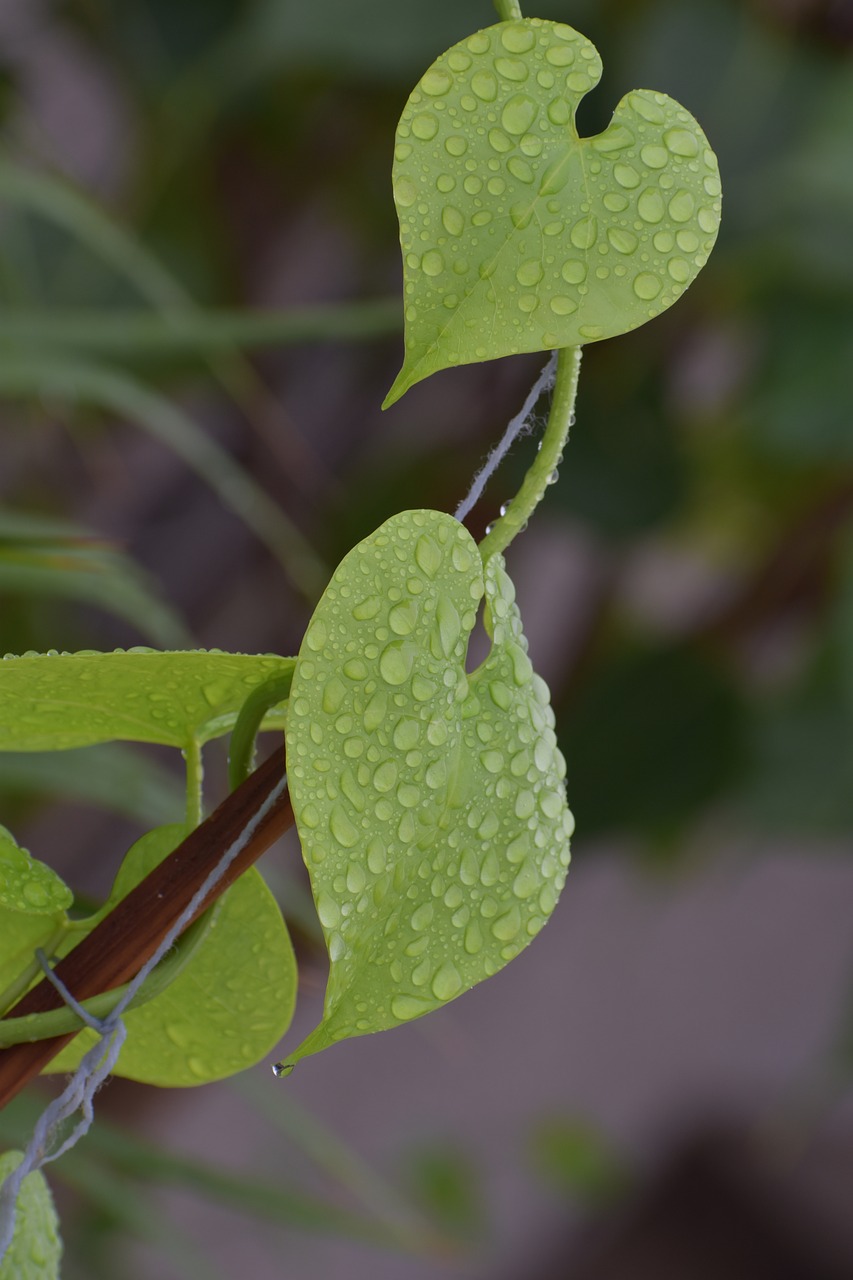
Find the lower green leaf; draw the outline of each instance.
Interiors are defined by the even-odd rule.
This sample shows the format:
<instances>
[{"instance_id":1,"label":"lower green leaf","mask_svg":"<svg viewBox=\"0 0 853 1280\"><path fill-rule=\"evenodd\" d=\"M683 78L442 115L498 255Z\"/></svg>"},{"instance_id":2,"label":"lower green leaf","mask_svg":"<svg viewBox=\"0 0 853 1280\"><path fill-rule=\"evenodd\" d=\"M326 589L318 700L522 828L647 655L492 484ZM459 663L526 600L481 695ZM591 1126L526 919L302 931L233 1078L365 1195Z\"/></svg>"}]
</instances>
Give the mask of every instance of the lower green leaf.
<instances>
[{"instance_id":1,"label":"lower green leaf","mask_svg":"<svg viewBox=\"0 0 853 1280\"><path fill-rule=\"evenodd\" d=\"M57 1216L49 1187L42 1173L38 1171L29 1174L23 1181L17 1204L17 1214L14 1235L0 1266L0 1280L58 1280L62 1247ZM18 1167L23 1156L17 1151L10 1151L0 1155L0 1184Z\"/></svg>"},{"instance_id":2,"label":"lower green leaf","mask_svg":"<svg viewBox=\"0 0 853 1280\"><path fill-rule=\"evenodd\" d=\"M447 514L411 510L393 518L351 552L338 568L311 621L294 673L287 728L289 778L294 812L331 961L323 1022L289 1058L286 1066L343 1038L392 1027L437 1008L500 969L534 937L552 911L565 879L573 824L564 793L564 762L557 748L547 687L532 671L510 580L498 555L483 570L478 548L464 528ZM494 644L485 662L469 677L464 669L468 642L485 589L485 624Z\"/></svg>"},{"instance_id":3,"label":"lower green leaf","mask_svg":"<svg viewBox=\"0 0 853 1280\"><path fill-rule=\"evenodd\" d=\"M19 846L8 829L0 824L0 906L29 914L50 915L66 910L73 902L73 893L50 867L31 856L28 851Z\"/></svg>"},{"instance_id":4,"label":"lower green leaf","mask_svg":"<svg viewBox=\"0 0 853 1280\"><path fill-rule=\"evenodd\" d=\"M232 1075L257 1063L273 1048L289 1026L295 1001L297 974L292 946L279 907L259 873L252 867L219 900L218 913L210 929L187 964L167 990L124 1016L128 1032L114 1074L163 1087L193 1086ZM186 832L182 826L168 826L149 833L133 846L119 871L107 909L123 897L180 842ZM52 1072L73 1070L97 1037L89 1030L80 1033L46 1069Z\"/></svg>"}]
</instances>

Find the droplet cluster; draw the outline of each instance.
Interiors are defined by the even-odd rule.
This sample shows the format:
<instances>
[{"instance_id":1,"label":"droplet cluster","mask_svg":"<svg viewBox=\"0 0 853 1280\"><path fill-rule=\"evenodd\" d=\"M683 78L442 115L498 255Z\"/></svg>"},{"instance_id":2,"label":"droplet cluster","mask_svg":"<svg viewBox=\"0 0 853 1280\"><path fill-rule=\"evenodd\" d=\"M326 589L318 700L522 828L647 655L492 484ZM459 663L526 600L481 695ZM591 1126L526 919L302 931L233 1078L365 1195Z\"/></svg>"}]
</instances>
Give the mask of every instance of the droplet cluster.
<instances>
[{"instance_id":1,"label":"droplet cluster","mask_svg":"<svg viewBox=\"0 0 853 1280\"><path fill-rule=\"evenodd\" d=\"M0 826L0 907L35 915L51 914L63 911L71 905L74 896L57 874L48 866L34 858L17 844L5 827Z\"/></svg>"},{"instance_id":2,"label":"droplet cluster","mask_svg":"<svg viewBox=\"0 0 853 1280\"><path fill-rule=\"evenodd\" d=\"M413 511L396 516L353 550L341 564L311 620L296 666L287 729L289 780L297 824L331 961L325 1023L327 1040L380 1029L423 1014L498 970L535 936L553 909L565 877L572 823L564 795L564 762L557 748L547 688L532 671L511 585L498 556L491 559L484 577L477 546L459 523L441 512ZM484 588L494 647L484 664L469 677L464 668L467 645Z\"/></svg>"},{"instance_id":3,"label":"droplet cluster","mask_svg":"<svg viewBox=\"0 0 853 1280\"><path fill-rule=\"evenodd\" d=\"M716 237L720 212L720 185L716 159L695 119L668 96L645 90L629 93L619 104L606 131L590 139L578 139L574 121L579 100L599 82L603 65L592 43L570 27L536 18L488 27L455 46L436 60L412 93L397 128L393 190L400 219L406 295L406 364L388 400L438 368L517 352L575 345L623 333L661 312L678 298L705 262Z\"/></svg>"}]
</instances>

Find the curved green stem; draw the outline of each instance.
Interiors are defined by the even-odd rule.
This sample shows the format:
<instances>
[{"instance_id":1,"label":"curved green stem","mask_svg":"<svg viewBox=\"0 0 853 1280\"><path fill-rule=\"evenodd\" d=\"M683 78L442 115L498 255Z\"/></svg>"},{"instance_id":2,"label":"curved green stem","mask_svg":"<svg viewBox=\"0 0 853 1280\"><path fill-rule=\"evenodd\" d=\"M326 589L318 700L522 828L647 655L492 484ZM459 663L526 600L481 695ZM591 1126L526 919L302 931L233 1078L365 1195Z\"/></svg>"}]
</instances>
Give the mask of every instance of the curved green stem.
<instances>
[{"instance_id":1,"label":"curved green stem","mask_svg":"<svg viewBox=\"0 0 853 1280\"><path fill-rule=\"evenodd\" d=\"M582 347L567 347L559 351L556 378L549 416L538 454L529 469L518 493L508 505L505 513L496 521L480 544L480 552L484 564L494 554L503 552L513 539L526 525L532 513L542 498L558 467L574 416Z\"/></svg>"},{"instance_id":2,"label":"curved green stem","mask_svg":"<svg viewBox=\"0 0 853 1280\"><path fill-rule=\"evenodd\" d=\"M42 971L37 959L33 958L31 962L0 994L0 1018L2 1018L6 1010L14 1006ZM70 927L68 920L64 918L51 935L39 944L48 956L53 954L60 942L66 935Z\"/></svg>"},{"instance_id":3,"label":"curved green stem","mask_svg":"<svg viewBox=\"0 0 853 1280\"><path fill-rule=\"evenodd\" d=\"M229 741L229 785L233 791L250 775L254 764L255 740L268 710L289 698L293 675L293 669L285 674L271 678L252 692L242 706Z\"/></svg>"},{"instance_id":4,"label":"curved green stem","mask_svg":"<svg viewBox=\"0 0 853 1280\"><path fill-rule=\"evenodd\" d=\"M495 0L495 7L502 21L507 21L521 19L522 17L521 9L518 0Z\"/></svg>"},{"instance_id":5,"label":"curved green stem","mask_svg":"<svg viewBox=\"0 0 853 1280\"><path fill-rule=\"evenodd\" d=\"M159 995L178 977L197 949L218 914L218 901L188 928L172 949L155 968L129 1005L130 1009L138 1007ZM41 1013L0 1019L0 1048L54 1037L80 1031L83 1027L76 1013L70 1008L64 1007ZM106 1018L122 997L129 983L104 993L81 1001L82 1007L97 1018ZM37 973L42 971L36 960Z\"/></svg>"}]
</instances>

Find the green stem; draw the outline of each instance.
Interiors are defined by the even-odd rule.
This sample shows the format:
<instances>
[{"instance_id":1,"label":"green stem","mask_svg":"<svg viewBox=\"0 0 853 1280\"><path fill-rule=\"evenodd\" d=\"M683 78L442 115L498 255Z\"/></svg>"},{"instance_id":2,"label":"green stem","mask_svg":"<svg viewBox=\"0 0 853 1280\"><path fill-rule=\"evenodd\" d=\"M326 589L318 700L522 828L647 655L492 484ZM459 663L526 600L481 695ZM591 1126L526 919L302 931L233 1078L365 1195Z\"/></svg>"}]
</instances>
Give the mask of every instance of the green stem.
<instances>
[{"instance_id":1,"label":"green stem","mask_svg":"<svg viewBox=\"0 0 853 1280\"><path fill-rule=\"evenodd\" d=\"M273 708L289 698L293 675L293 669L284 674L272 678L254 690L245 701L240 711L229 741L229 784L233 791L250 775L254 766L255 740L266 714Z\"/></svg>"},{"instance_id":2,"label":"green stem","mask_svg":"<svg viewBox=\"0 0 853 1280\"><path fill-rule=\"evenodd\" d=\"M528 471L518 493L508 505L505 513L496 521L480 544L480 552L484 564L494 554L503 552L513 539L526 525L532 513L542 498L559 465L573 419L579 375L582 347L567 347L559 351L556 378L549 417L537 456Z\"/></svg>"},{"instance_id":3,"label":"green stem","mask_svg":"<svg viewBox=\"0 0 853 1280\"><path fill-rule=\"evenodd\" d=\"M518 0L495 0L495 7L502 21L508 21L522 19L521 9Z\"/></svg>"},{"instance_id":4,"label":"green stem","mask_svg":"<svg viewBox=\"0 0 853 1280\"><path fill-rule=\"evenodd\" d=\"M186 764L186 819L188 830L193 830L200 825L203 819L203 781L204 773L201 743L196 739L192 739L183 753Z\"/></svg>"},{"instance_id":5,"label":"green stem","mask_svg":"<svg viewBox=\"0 0 853 1280\"><path fill-rule=\"evenodd\" d=\"M0 993L0 1018L13 1006L28 989L32 983L42 972L41 967L35 956L30 964ZM48 956L53 955L61 940L65 937L70 924L64 919L46 940L38 944Z\"/></svg>"}]
</instances>

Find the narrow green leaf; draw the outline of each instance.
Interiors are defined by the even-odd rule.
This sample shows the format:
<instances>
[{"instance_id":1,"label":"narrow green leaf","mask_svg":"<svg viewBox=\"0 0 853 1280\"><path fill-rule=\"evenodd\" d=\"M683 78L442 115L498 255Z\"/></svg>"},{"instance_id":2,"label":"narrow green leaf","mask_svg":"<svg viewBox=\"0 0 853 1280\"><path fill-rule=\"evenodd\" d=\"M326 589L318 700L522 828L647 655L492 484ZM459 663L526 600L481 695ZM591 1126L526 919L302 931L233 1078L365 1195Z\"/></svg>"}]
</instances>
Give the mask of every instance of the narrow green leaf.
<instances>
[{"instance_id":1,"label":"narrow green leaf","mask_svg":"<svg viewBox=\"0 0 853 1280\"><path fill-rule=\"evenodd\" d=\"M58 1280L62 1248L58 1219L49 1187L43 1174L36 1170L24 1178L17 1204L17 1214L13 1239L0 1266L0 1280ZM17 1168L23 1156L20 1151L9 1151L0 1155L0 1184Z\"/></svg>"},{"instance_id":2,"label":"narrow green leaf","mask_svg":"<svg viewBox=\"0 0 853 1280\"><path fill-rule=\"evenodd\" d=\"M323 1022L288 1059L288 1064L348 1036L389 1028L436 1008L497 971L532 939L553 909L567 870L572 823L564 792L564 763L556 745L547 687L532 671L511 584L499 555L491 557L484 572L476 544L460 523L440 512L411 510L391 519L343 559L314 615L298 658L288 713L287 735L290 783L294 812L331 961ZM464 667L467 645L485 587L485 622L494 644L485 662L469 677Z\"/></svg>"},{"instance_id":3,"label":"narrow green leaf","mask_svg":"<svg viewBox=\"0 0 853 1280\"><path fill-rule=\"evenodd\" d=\"M31 856L29 852L17 844L11 833L0 824L0 906L27 914L50 915L66 910L73 902L73 893L50 867Z\"/></svg>"},{"instance_id":4,"label":"narrow green leaf","mask_svg":"<svg viewBox=\"0 0 853 1280\"><path fill-rule=\"evenodd\" d=\"M0 365L0 396L23 397L57 397L77 403L92 404L128 418L174 452L216 492L222 503L245 523L278 560L299 590L312 599L327 577L325 567L297 527L263 488L226 452L177 407L130 376L108 367L83 361L71 354L49 351L38 356L10 354Z\"/></svg>"},{"instance_id":5,"label":"narrow green leaf","mask_svg":"<svg viewBox=\"0 0 853 1280\"><path fill-rule=\"evenodd\" d=\"M133 561L108 542L69 522L42 518L0 508L0 591L42 596L47 595L64 597L95 605L133 624L145 638L165 647L177 647L190 641L189 633L179 618L160 597L156 587Z\"/></svg>"},{"instance_id":6,"label":"narrow green leaf","mask_svg":"<svg viewBox=\"0 0 853 1280\"><path fill-rule=\"evenodd\" d=\"M137 649L109 653L35 654L8 656L0 662L0 751L62 750L115 740L157 743L186 749L192 743L202 743L231 731L243 703L259 683L292 670L294 660L273 655L242 655L211 651L165 652ZM283 722L283 713L272 712L266 719L267 728Z\"/></svg>"},{"instance_id":7,"label":"narrow green leaf","mask_svg":"<svg viewBox=\"0 0 853 1280\"><path fill-rule=\"evenodd\" d=\"M574 121L579 102L600 80L603 65L592 43L570 27L537 18L496 24L453 46L430 67L408 100L397 130L394 185L405 271L405 363L384 404L390 405L415 383L441 368L515 353L580 345L629 331L671 306L694 279L714 245L720 216L720 185L716 160L697 121L671 98L649 90L632 91L621 100L607 129L592 138L579 138Z\"/></svg>"},{"instance_id":8,"label":"narrow green leaf","mask_svg":"<svg viewBox=\"0 0 853 1280\"><path fill-rule=\"evenodd\" d=\"M61 936L67 919L64 912L58 912L52 916L24 913L11 908L0 906L0 992L0 1017L23 993L37 972L34 961L35 950L39 947L53 947ZM21 975L30 974L21 984Z\"/></svg>"},{"instance_id":9,"label":"narrow green leaf","mask_svg":"<svg viewBox=\"0 0 853 1280\"><path fill-rule=\"evenodd\" d=\"M295 1001L297 974L292 946L279 907L257 870L251 867L220 899L216 920L177 977L163 993L124 1015L128 1034L115 1069L117 1075L165 1087L186 1087L224 1078L255 1064L273 1048L289 1026ZM106 910L120 900L182 840L186 828L175 825L150 832L132 847L119 870ZM72 1070L97 1037L86 1029L46 1069L51 1072ZM103 911L92 919L93 928Z\"/></svg>"}]
</instances>

